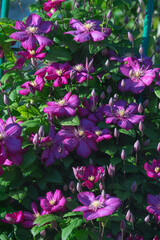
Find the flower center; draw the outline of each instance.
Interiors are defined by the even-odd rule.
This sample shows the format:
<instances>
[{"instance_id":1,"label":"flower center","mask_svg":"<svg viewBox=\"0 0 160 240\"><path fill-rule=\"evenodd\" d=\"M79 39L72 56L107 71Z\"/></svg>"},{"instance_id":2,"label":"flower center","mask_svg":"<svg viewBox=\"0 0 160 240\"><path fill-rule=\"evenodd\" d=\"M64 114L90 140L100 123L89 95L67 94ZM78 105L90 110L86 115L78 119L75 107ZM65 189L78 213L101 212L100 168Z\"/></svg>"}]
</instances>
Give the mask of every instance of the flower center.
<instances>
[{"instance_id":1,"label":"flower center","mask_svg":"<svg viewBox=\"0 0 160 240\"><path fill-rule=\"evenodd\" d=\"M29 52L32 56L33 55L35 54L35 50L29 50Z\"/></svg>"},{"instance_id":2,"label":"flower center","mask_svg":"<svg viewBox=\"0 0 160 240\"><path fill-rule=\"evenodd\" d=\"M79 64L77 65L75 65L74 68L76 71L80 71L84 70L84 69L83 65Z\"/></svg>"},{"instance_id":3,"label":"flower center","mask_svg":"<svg viewBox=\"0 0 160 240\"><path fill-rule=\"evenodd\" d=\"M85 134L84 131L85 130L78 130L78 132L79 136L83 136Z\"/></svg>"},{"instance_id":4,"label":"flower center","mask_svg":"<svg viewBox=\"0 0 160 240\"><path fill-rule=\"evenodd\" d=\"M84 23L83 26L89 31L94 25L94 23Z\"/></svg>"},{"instance_id":5,"label":"flower center","mask_svg":"<svg viewBox=\"0 0 160 240\"><path fill-rule=\"evenodd\" d=\"M53 142L52 141L48 141L46 144L47 147L51 147L53 144Z\"/></svg>"},{"instance_id":6,"label":"flower center","mask_svg":"<svg viewBox=\"0 0 160 240\"><path fill-rule=\"evenodd\" d=\"M0 140L2 140L4 136L3 133L0 133Z\"/></svg>"},{"instance_id":7,"label":"flower center","mask_svg":"<svg viewBox=\"0 0 160 240\"><path fill-rule=\"evenodd\" d=\"M91 210L96 211L97 211L98 208L103 208L104 207L102 202L98 201L100 200L96 200L94 201L90 204L89 208L91 208Z\"/></svg>"},{"instance_id":8,"label":"flower center","mask_svg":"<svg viewBox=\"0 0 160 240\"><path fill-rule=\"evenodd\" d=\"M58 103L59 105L63 106L67 103L66 102L63 98L62 100L59 100Z\"/></svg>"},{"instance_id":9,"label":"flower center","mask_svg":"<svg viewBox=\"0 0 160 240\"><path fill-rule=\"evenodd\" d=\"M132 68L129 73L130 78L135 80L139 80L143 75L144 77L144 73L142 69L138 69L133 71Z\"/></svg>"},{"instance_id":10,"label":"flower center","mask_svg":"<svg viewBox=\"0 0 160 240\"><path fill-rule=\"evenodd\" d=\"M96 133L95 134L98 136L100 136L102 133L102 131L98 130L94 132Z\"/></svg>"},{"instance_id":11,"label":"flower center","mask_svg":"<svg viewBox=\"0 0 160 240\"><path fill-rule=\"evenodd\" d=\"M157 167L153 170L157 173L159 173L160 170L159 167Z\"/></svg>"},{"instance_id":12,"label":"flower center","mask_svg":"<svg viewBox=\"0 0 160 240\"><path fill-rule=\"evenodd\" d=\"M38 86L37 85L36 82L30 82L30 84L34 87Z\"/></svg>"},{"instance_id":13,"label":"flower center","mask_svg":"<svg viewBox=\"0 0 160 240\"><path fill-rule=\"evenodd\" d=\"M120 109L118 110L117 111L118 115L121 117L123 117L125 114L125 109Z\"/></svg>"},{"instance_id":14,"label":"flower center","mask_svg":"<svg viewBox=\"0 0 160 240\"><path fill-rule=\"evenodd\" d=\"M40 216L40 213L36 212L38 213L34 214L34 217L37 218Z\"/></svg>"},{"instance_id":15,"label":"flower center","mask_svg":"<svg viewBox=\"0 0 160 240\"><path fill-rule=\"evenodd\" d=\"M93 180L94 182L95 177L92 175L88 177L88 180L92 182Z\"/></svg>"},{"instance_id":16,"label":"flower center","mask_svg":"<svg viewBox=\"0 0 160 240\"><path fill-rule=\"evenodd\" d=\"M36 33L38 29L39 28L32 26L34 27L29 26L28 28L27 26L27 30L31 33Z\"/></svg>"},{"instance_id":17,"label":"flower center","mask_svg":"<svg viewBox=\"0 0 160 240\"><path fill-rule=\"evenodd\" d=\"M56 12L55 11L55 9L53 8L49 11L52 13Z\"/></svg>"},{"instance_id":18,"label":"flower center","mask_svg":"<svg viewBox=\"0 0 160 240\"><path fill-rule=\"evenodd\" d=\"M56 70L57 75L60 76L62 75L63 71L64 70L59 69L61 70Z\"/></svg>"},{"instance_id":19,"label":"flower center","mask_svg":"<svg viewBox=\"0 0 160 240\"><path fill-rule=\"evenodd\" d=\"M56 204L55 203L55 200L53 199L48 202L52 205Z\"/></svg>"},{"instance_id":20,"label":"flower center","mask_svg":"<svg viewBox=\"0 0 160 240\"><path fill-rule=\"evenodd\" d=\"M56 0L51 0L51 2L54 2L58 0Z\"/></svg>"}]
</instances>

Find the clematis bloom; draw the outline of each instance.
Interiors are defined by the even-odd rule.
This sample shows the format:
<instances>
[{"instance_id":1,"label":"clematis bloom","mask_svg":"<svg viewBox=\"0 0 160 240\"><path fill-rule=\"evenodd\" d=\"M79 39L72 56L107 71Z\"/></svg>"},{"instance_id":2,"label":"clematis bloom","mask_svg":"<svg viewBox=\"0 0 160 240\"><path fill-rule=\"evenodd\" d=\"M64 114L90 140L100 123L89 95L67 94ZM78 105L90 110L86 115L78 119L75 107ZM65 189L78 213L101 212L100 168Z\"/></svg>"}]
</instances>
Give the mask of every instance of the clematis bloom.
<instances>
[{"instance_id":1,"label":"clematis bloom","mask_svg":"<svg viewBox=\"0 0 160 240\"><path fill-rule=\"evenodd\" d=\"M23 219L22 226L25 228L32 228L34 226L33 223L37 217L39 217L41 215L38 211L38 210L37 206L35 202L32 202L31 207L33 211L33 213L32 213L25 211L23 213Z\"/></svg>"},{"instance_id":2,"label":"clematis bloom","mask_svg":"<svg viewBox=\"0 0 160 240\"><path fill-rule=\"evenodd\" d=\"M91 189L93 187L94 183L96 183L99 179L99 172L103 173L103 168L101 167L95 167L92 165L90 165L85 169L84 174L82 179L84 182L82 184L83 188L85 186L89 189Z\"/></svg>"},{"instance_id":3,"label":"clematis bloom","mask_svg":"<svg viewBox=\"0 0 160 240\"><path fill-rule=\"evenodd\" d=\"M144 168L147 172L146 173L148 177L156 179L156 178L160 178L160 158L159 160L155 160L155 158L152 162L152 165L151 166L147 163L144 164Z\"/></svg>"},{"instance_id":4,"label":"clematis bloom","mask_svg":"<svg viewBox=\"0 0 160 240\"><path fill-rule=\"evenodd\" d=\"M26 51L22 50L24 51L19 51L17 54L25 58L29 59L33 58L41 60L43 60L47 53L42 53L43 49L44 51L45 46L42 46L38 48L37 49L36 51L32 49L31 49L27 51Z\"/></svg>"},{"instance_id":5,"label":"clematis bloom","mask_svg":"<svg viewBox=\"0 0 160 240\"><path fill-rule=\"evenodd\" d=\"M108 194L107 194L105 199L100 195L96 197L94 195L92 192L80 192L77 196L79 201L84 205L76 208L72 211L82 211L85 219L87 221L101 217L111 215L120 207L122 203L120 199L116 197L112 197Z\"/></svg>"},{"instance_id":6,"label":"clematis bloom","mask_svg":"<svg viewBox=\"0 0 160 240\"><path fill-rule=\"evenodd\" d=\"M108 28L103 31L102 30L100 26L101 22L97 20L90 20L86 22L83 24L78 20L72 18L70 21L71 28L76 30L74 31L69 31L64 33L64 34L68 34L75 35L74 40L80 43L88 41L92 39L94 42L99 41L101 41L108 37L111 33L111 30Z\"/></svg>"},{"instance_id":7,"label":"clematis bloom","mask_svg":"<svg viewBox=\"0 0 160 240\"><path fill-rule=\"evenodd\" d=\"M5 219L1 219L2 222L12 224L17 224L22 222L23 220L23 215L22 211L17 211L19 212L15 212L12 214L7 214L5 215Z\"/></svg>"},{"instance_id":8,"label":"clematis bloom","mask_svg":"<svg viewBox=\"0 0 160 240\"><path fill-rule=\"evenodd\" d=\"M159 209L160 203L160 194L157 196L153 196L155 195L148 194L147 197L147 203L150 205L146 207L146 210L150 213L156 216L158 221L159 219L160 221L160 207Z\"/></svg>"},{"instance_id":9,"label":"clematis bloom","mask_svg":"<svg viewBox=\"0 0 160 240\"><path fill-rule=\"evenodd\" d=\"M54 43L53 42L53 41L41 35L49 32L53 29L52 28L53 23L49 21L42 21L41 17L39 15L32 13L26 20L26 24L21 21L16 21L15 26L14 28L20 32L11 33L10 37L16 40L19 40L24 48L28 50L32 49L32 50L36 48L37 47L36 43L37 41L40 46L48 46Z\"/></svg>"}]
</instances>

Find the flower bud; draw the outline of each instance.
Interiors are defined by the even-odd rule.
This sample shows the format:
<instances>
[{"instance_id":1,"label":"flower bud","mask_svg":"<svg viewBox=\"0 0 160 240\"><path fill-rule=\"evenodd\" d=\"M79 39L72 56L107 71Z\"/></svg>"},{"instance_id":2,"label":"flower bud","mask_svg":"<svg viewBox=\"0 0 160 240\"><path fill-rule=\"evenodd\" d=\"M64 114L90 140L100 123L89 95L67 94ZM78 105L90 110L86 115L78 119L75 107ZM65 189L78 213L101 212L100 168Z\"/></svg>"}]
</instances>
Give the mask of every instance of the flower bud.
<instances>
[{"instance_id":1,"label":"flower bud","mask_svg":"<svg viewBox=\"0 0 160 240\"><path fill-rule=\"evenodd\" d=\"M145 129L144 125L142 121L140 121L139 124L139 129L143 134L144 129Z\"/></svg>"},{"instance_id":2,"label":"flower bud","mask_svg":"<svg viewBox=\"0 0 160 240\"><path fill-rule=\"evenodd\" d=\"M104 188L104 186L102 182L101 183L100 181L99 186L100 191L102 191Z\"/></svg>"},{"instance_id":3,"label":"flower bud","mask_svg":"<svg viewBox=\"0 0 160 240\"><path fill-rule=\"evenodd\" d=\"M144 219L145 222L148 223L149 223L150 219L150 215L147 215Z\"/></svg>"},{"instance_id":4,"label":"flower bud","mask_svg":"<svg viewBox=\"0 0 160 240\"><path fill-rule=\"evenodd\" d=\"M120 228L122 232L123 231L126 229L126 223L124 219L123 218L120 224Z\"/></svg>"},{"instance_id":5,"label":"flower bud","mask_svg":"<svg viewBox=\"0 0 160 240\"><path fill-rule=\"evenodd\" d=\"M87 72L90 72L93 66L93 59L94 61L93 57L89 63L88 62L88 57L86 57L86 68Z\"/></svg>"},{"instance_id":6,"label":"flower bud","mask_svg":"<svg viewBox=\"0 0 160 240\"><path fill-rule=\"evenodd\" d=\"M109 166L107 166L108 175L112 177L115 176L115 164L113 167L111 163L110 162Z\"/></svg>"},{"instance_id":7,"label":"flower bud","mask_svg":"<svg viewBox=\"0 0 160 240\"><path fill-rule=\"evenodd\" d=\"M143 107L146 108L149 104L149 99L146 99L143 103Z\"/></svg>"},{"instance_id":8,"label":"flower bud","mask_svg":"<svg viewBox=\"0 0 160 240\"><path fill-rule=\"evenodd\" d=\"M81 192L82 188L81 190L81 186L79 182L77 182L77 184L76 188L78 192Z\"/></svg>"},{"instance_id":9,"label":"flower bud","mask_svg":"<svg viewBox=\"0 0 160 240\"><path fill-rule=\"evenodd\" d=\"M143 105L140 103L138 106L138 112L141 114L143 111Z\"/></svg>"},{"instance_id":10,"label":"flower bud","mask_svg":"<svg viewBox=\"0 0 160 240\"><path fill-rule=\"evenodd\" d=\"M30 93L34 95L35 93L34 87L30 84L28 86Z\"/></svg>"},{"instance_id":11,"label":"flower bud","mask_svg":"<svg viewBox=\"0 0 160 240\"><path fill-rule=\"evenodd\" d=\"M68 187L66 183L63 187L64 192L65 191L68 191Z\"/></svg>"},{"instance_id":12,"label":"flower bud","mask_svg":"<svg viewBox=\"0 0 160 240\"><path fill-rule=\"evenodd\" d=\"M147 147L149 145L150 141L150 139L148 139L144 142L143 146L144 144L144 147Z\"/></svg>"},{"instance_id":13,"label":"flower bud","mask_svg":"<svg viewBox=\"0 0 160 240\"><path fill-rule=\"evenodd\" d=\"M122 149L121 154L121 159L124 161L126 158L126 154L124 149Z\"/></svg>"},{"instance_id":14,"label":"flower bud","mask_svg":"<svg viewBox=\"0 0 160 240\"><path fill-rule=\"evenodd\" d=\"M121 84L120 84L123 89L125 88L125 83L124 79L122 79Z\"/></svg>"},{"instance_id":15,"label":"flower bud","mask_svg":"<svg viewBox=\"0 0 160 240\"><path fill-rule=\"evenodd\" d=\"M108 59L107 61L106 59L105 66L108 67L109 67L110 64Z\"/></svg>"},{"instance_id":16,"label":"flower bud","mask_svg":"<svg viewBox=\"0 0 160 240\"><path fill-rule=\"evenodd\" d=\"M102 190L101 195L105 201L106 198L106 194L105 190Z\"/></svg>"},{"instance_id":17,"label":"flower bud","mask_svg":"<svg viewBox=\"0 0 160 240\"><path fill-rule=\"evenodd\" d=\"M138 152L139 150L140 152L140 143L138 139L134 144L134 151Z\"/></svg>"},{"instance_id":18,"label":"flower bud","mask_svg":"<svg viewBox=\"0 0 160 240\"><path fill-rule=\"evenodd\" d=\"M109 102L109 106L112 107L114 103L113 98L110 98Z\"/></svg>"},{"instance_id":19,"label":"flower bud","mask_svg":"<svg viewBox=\"0 0 160 240\"><path fill-rule=\"evenodd\" d=\"M80 7L78 0L75 4L75 8L79 8L79 5Z\"/></svg>"},{"instance_id":20,"label":"flower bud","mask_svg":"<svg viewBox=\"0 0 160 240\"><path fill-rule=\"evenodd\" d=\"M131 186L131 190L134 194L137 190L137 185L136 181L134 181Z\"/></svg>"},{"instance_id":21,"label":"flower bud","mask_svg":"<svg viewBox=\"0 0 160 240\"><path fill-rule=\"evenodd\" d=\"M112 15L112 10L110 10L107 14L107 18L108 20L111 19Z\"/></svg>"},{"instance_id":22,"label":"flower bud","mask_svg":"<svg viewBox=\"0 0 160 240\"><path fill-rule=\"evenodd\" d=\"M29 103L27 103L26 106L27 110L29 107Z\"/></svg>"},{"instance_id":23,"label":"flower bud","mask_svg":"<svg viewBox=\"0 0 160 240\"><path fill-rule=\"evenodd\" d=\"M137 9L137 14L140 14L141 10L141 7L139 5Z\"/></svg>"},{"instance_id":24,"label":"flower bud","mask_svg":"<svg viewBox=\"0 0 160 240\"><path fill-rule=\"evenodd\" d=\"M115 138L119 138L120 135L118 129L116 128L114 128L114 136Z\"/></svg>"},{"instance_id":25,"label":"flower bud","mask_svg":"<svg viewBox=\"0 0 160 240\"><path fill-rule=\"evenodd\" d=\"M126 214L126 221L128 221L129 223L131 216L131 211L129 209Z\"/></svg>"},{"instance_id":26,"label":"flower bud","mask_svg":"<svg viewBox=\"0 0 160 240\"><path fill-rule=\"evenodd\" d=\"M72 70L70 73L70 78L72 81L75 77L75 73L76 74L75 70Z\"/></svg>"},{"instance_id":27,"label":"flower bud","mask_svg":"<svg viewBox=\"0 0 160 240\"><path fill-rule=\"evenodd\" d=\"M100 99L103 100L105 99L105 93L103 91L100 95Z\"/></svg>"},{"instance_id":28,"label":"flower bud","mask_svg":"<svg viewBox=\"0 0 160 240\"><path fill-rule=\"evenodd\" d=\"M158 153L160 153L160 143L158 143L157 148Z\"/></svg>"},{"instance_id":29,"label":"flower bud","mask_svg":"<svg viewBox=\"0 0 160 240\"><path fill-rule=\"evenodd\" d=\"M54 24L54 31L57 31L59 29L59 25L57 19Z\"/></svg>"},{"instance_id":30,"label":"flower bud","mask_svg":"<svg viewBox=\"0 0 160 240\"><path fill-rule=\"evenodd\" d=\"M144 55L143 54L144 51L142 45L140 45L139 51L140 55Z\"/></svg>"},{"instance_id":31,"label":"flower bud","mask_svg":"<svg viewBox=\"0 0 160 240\"><path fill-rule=\"evenodd\" d=\"M107 91L108 95L110 95L112 91L112 87L110 85L107 87Z\"/></svg>"},{"instance_id":32,"label":"flower bud","mask_svg":"<svg viewBox=\"0 0 160 240\"><path fill-rule=\"evenodd\" d=\"M40 138L44 137L44 133L45 135L44 131L43 126L40 126L39 130L38 131L38 135Z\"/></svg>"},{"instance_id":33,"label":"flower bud","mask_svg":"<svg viewBox=\"0 0 160 240\"><path fill-rule=\"evenodd\" d=\"M41 231L40 234L43 238L44 237L46 236L46 230L45 229Z\"/></svg>"},{"instance_id":34,"label":"flower bud","mask_svg":"<svg viewBox=\"0 0 160 240\"><path fill-rule=\"evenodd\" d=\"M133 225L133 224L135 220L135 219L132 213L131 214L130 221L132 225Z\"/></svg>"},{"instance_id":35,"label":"flower bud","mask_svg":"<svg viewBox=\"0 0 160 240\"><path fill-rule=\"evenodd\" d=\"M118 99L118 94L116 94L118 93L114 94L114 101L117 101Z\"/></svg>"},{"instance_id":36,"label":"flower bud","mask_svg":"<svg viewBox=\"0 0 160 240\"><path fill-rule=\"evenodd\" d=\"M96 93L94 88L91 93L91 95L94 99L96 97Z\"/></svg>"},{"instance_id":37,"label":"flower bud","mask_svg":"<svg viewBox=\"0 0 160 240\"><path fill-rule=\"evenodd\" d=\"M37 133L36 133L33 138L33 144L36 146L38 142L38 138L39 138Z\"/></svg>"},{"instance_id":38,"label":"flower bud","mask_svg":"<svg viewBox=\"0 0 160 240\"><path fill-rule=\"evenodd\" d=\"M129 31L128 33L128 37L129 41L133 43L134 41L134 37L133 36Z\"/></svg>"},{"instance_id":39,"label":"flower bud","mask_svg":"<svg viewBox=\"0 0 160 240\"><path fill-rule=\"evenodd\" d=\"M128 24L129 20L129 18L127 14L124 20L124 23L127 24Z\"/></svg>"},{"instance_id":40,"label":"flower bud","mask_svg":"<svg viewBox=\"0 0 160 240\"><path fill-rule=\"evenodd\" d=\"M31 63L36 69L37 65L37 62L35 58L31 58Z\"/></svg>"},{"instance_id":41,"label":"flower bud","mask_svg":"<svg viewBox=\"0 0 160 240\"><path fill-rule=\"evenodd\" d=\"M31 106L32 105L34 104L34 100L32 98L30 101Z\"/></svg>"},{"instance_id":42,"label":"flower bud","mask_svg":"<svg viewBox=\"0 0 160 240\"><path fill-rule=\"evenodd\" d=\"M109 74L105 77L109 80L112 78L111 74Z\"/></svg>"},{"instance_id":43,"label":"flower bud","mask_svg":"<svg viewBox=\"0 0 160 240\"><path fill-rule=\"evenodd\" d=\"M8 106L9 104L9 99L7 95L5 93L3 97L4 103L4 104Z\"/></svg>"},{"instance_id":44,"label":"flower bud","mask_svg":"<svg viewBox=\"0 0 160 240\"><path fill-rule=\"evenodd\" d=\"M73 181L71 181L69 185L69 189L70 189L72 193L75 193L75 185Z\"/></svg>"},{"instance_id":45,"label":"flower bud","mask_svg":"<svg viewBox=\"0 0 160 240\"><path fill-rule=\"evenodd\" d=\"M158 108L160 111L160 103L159 101Z\"/></svg>"}]
</instances>

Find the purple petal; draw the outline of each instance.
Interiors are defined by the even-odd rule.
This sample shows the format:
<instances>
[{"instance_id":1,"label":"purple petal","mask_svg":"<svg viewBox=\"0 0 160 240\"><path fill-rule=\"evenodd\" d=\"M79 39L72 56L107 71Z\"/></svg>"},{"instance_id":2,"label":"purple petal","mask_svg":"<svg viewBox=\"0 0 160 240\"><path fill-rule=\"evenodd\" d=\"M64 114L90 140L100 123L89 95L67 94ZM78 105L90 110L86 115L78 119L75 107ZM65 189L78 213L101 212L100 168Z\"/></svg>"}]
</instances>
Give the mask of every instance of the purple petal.
<instances>
[{"instance_id":1,"label":"purple petal","mask_svg":"<svg viewBox=\"0 0 160 240\"><path fill-rule=\"evenodd\" d=\"M68 102L68 106L73 108L77 108L80 104L80 100L78 96L77 95L73 95L69 98Z\"/></svg>"},{"instance_id":2,"label":"purple petal","mask_svg":"<svg viewBox=\"0 0 160 240\"><path fill-rule=\"evenodd\" d=\"M21 21L16 21L15 26L15 28L16 30L25 31L26 27L27 27L26 24L25 24Z\"/></svg>"},{"instance_id":3,"label":"purple petal","mask_svg":"<svg viewBox=\"0 0 160 240\"><path fill-rule=\"evenodd\" d=\"M82 206L78 207L71 211L75 212L73 211L77 211L80 212L78 211L84 212L82 211L86 211L90 208L87 206Z\"/></svg>"},{"instance_id":4,"label":"purple petal","mask_svg":"<svg viewBox=\"0 0 160 240\"><path fill-rule=\"evenodd\" d=\"M53 23L49 21L45 21L41 22L40 26L39 24L38 34L42 34L50 32L52 29Z\"/></svg>"},{"instance_id":5,"label":"purple petal","mask_svg":"<svg viewBox=\"0 0 160 240\"><path fill-rule=\"evenodd\" d=\"M104 39L108 36L103 33L99 31L90 31L90 34L94 42L99 41L105 40Z\"/></svg>"},{"instance_id":6,"label":"purple petal","mask_svg":"<svg viewBox=\"0 0 160 240\"><path fill-rule=\"evenodd\" d=\"M21 43L24 49L25 48L27 50L33 49L32 50L36 48L37 47L36 43L36 39L35 36L31 35L29 36L28 36L26 40L22 42Z\"/></svg>"},{"instance_id":7,"label":"purple petal","mask_svg":"<svg viewBox=\"0 0 160 240\"><path fill-rule=\"evenodd\" d=\"M82 140L81 140L78 145L76 150L77 154L78 155L84 158L86 158L91 154L91 150L86 141Z\"/></svg>"},{"instance_id":8,"label":"purple petal","mask_svg":"<svg viewBox=\"0 0 160 240\"><path fill-rule=\"evenodd\" d=\"M50 201L55 200L53 192L49 191L51 192L47 192L46 197L48 201Z\"/></svg>"},{"instance_id":9,"label":"purple petal","mask_svg":"<svg viewBox=\"0 0 160 240\"><path fill-rule=\"evenodd\" d=\"M5 139L5 144L7 148L7 152L8 151L13 155L17 153L17 152L21 150L22 143L20 139L15 138L11 137L9 137Z\"/></svg>"},{"instance_id":10,"label":"purple petal","mask_svg":"<svg viewBox=\"0 0 160 240\"><path fill-rule=\"evenodd\" d=\"M77 195L78 199L83 205L88 206L95 200L95 197L93 193L91 192L82 192Z\"/></svg>"},{"instance_id":11,"label":"purple petal","mask_svg":"<svg viewBox=\"0 0 160 240\"><path fill-rule=\"evenodd\" d=\"M24 41L28 38L28 34L24 31L22 32L16 32L11 34L10 37L16 40L23 41Z\"/></svg>"},{"instance_id":12,"label":"purple petal","mask_svg":"<svg viewBox=\"0 0 160 240\"><path fill-rule=\"evenodd\" d=\"M124 119L120 120L117 122L117 125L126 130L130 130L133 126L131 122L125 119L123 120Z\"/></svg>"},{"instance_id":13,"label":"purple petal","mask_svg":"<svg viewBox=\"0 0 160 240\"><path fill-rule=\"evenodd\" d=\"M15 123L10 123L12 124L8 124L5 128L5 133L7 136L18 137L21 135L22 128L19 124Z\"/></svg>"},{"instance_id":14,"label":"purple petal","mask_svg":"<svg viewBox=\"0 0 160 240\"><path fill-rule=\"evenodd\" d=\"M81 33L75 36L74 39L76 41L80 43L85 42L90 40L90 34L87 32L83 33Z\"/></svg>"},{"instance_id":15,"label":"purple petal","mask_svg":"<svg viewBox=\"0 0 160 240\"><path fill-rule=\"evenodd\" d=\"M144 121L145 116L139 115L130 115L128 120L133 124L137 124L141 121Z\"/></svg>"},{"instance_id":16,"label":"purple petal","mask_svg":"<svg viewBox=\"0 0 160 240\"><path fill-rule=\"evenodd\" d=\"M39 27L40 23L41 23L41 19L39 15L33 13L30 15L29 16L26 21L26 23L28 26L32 26Z\"/></svg>"},{"instance_id":17,"label":"purple petal","mask_svg":"<svg viewBox=\"0 0 160 240\"><path fill-rule=\"evenodd\" d=\"M42 36L35 34L35 38L36 38L40 46L48 46L54 44L52 43L54 42L49 39L43 36Z\"/></svg>"}]
</instances>

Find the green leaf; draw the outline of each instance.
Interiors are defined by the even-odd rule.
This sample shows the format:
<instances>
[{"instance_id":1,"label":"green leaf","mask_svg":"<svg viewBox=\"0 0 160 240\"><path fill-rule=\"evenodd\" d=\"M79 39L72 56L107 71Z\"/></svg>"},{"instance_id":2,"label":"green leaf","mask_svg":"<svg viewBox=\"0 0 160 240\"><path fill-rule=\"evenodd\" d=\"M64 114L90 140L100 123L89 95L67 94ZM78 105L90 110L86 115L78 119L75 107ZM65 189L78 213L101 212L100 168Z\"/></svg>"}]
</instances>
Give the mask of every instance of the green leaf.
<instances>
[{"instance_id":1,"label":"green leaf","mask_svg":"<svg viewBox=\"0 0 160 240\"><path fill-rule=\"evenodd\" d=\"M63 120L61 121L60 122L61 125L66 126L80 126L80 122L78 116L74 116L76 117L71 117Z\"/></svg>"},{"instance_id":2,"label":"green leaf","mask_svg":"<svg viewBox=\"0 0 160 240\"><path fill-rule=\"evenodd\" d=\"M132 137L133 138L134 138L136 137L136 133L134 129L132 129L128 130L128 131L124 129L120 129L119 132Z\"/></svg>"},{"instance_id":3,"label":"green leaf","mask_svg":"<svg viewBox=\"0 0 160 240\"><path fill-rule=\"evenodd\" d=\"M67 217L71 217L79 215L82 215L84 213L80 212L70 212L66 214L62 217L64 218Z\"/></svg>"},{"instance_id":4,"label":"green leaf","mask_svg":"<svg viewBox=\"0 0 160 240\"><path fill-rule=\"evenodd\" d=\"M15 65L15 63L11 62L6 62L2 64L1 63L0 68L3 70L8 70L14 67Z\"/></svg>"},{"instance_id":5,"label":"green leaf","mask_svg":"<svg viewBox=\"0 0 160 240\"><path fill-rule=\"evenodd\" d=\"M37 235L42 231L48 227L52 226L50 225L52 224L47 224L43 226L41 226L37 225L32 228L31 231L32 235L35 236Z\"/></svg>"},{"instance_id":6,"label":"green leaf","mask_svg":"<svg viewBox=\"0 0 160 240\"><path fill-rule=\"evenodd\" d=\"M101 42L103 41L99 42L95 43L97 42L90 42L89 45L89 50L90 54L93 54L98 53L98 52L103 50L106 46L106 45L105 41Z\"/></svg>"},{"instance_id":7,"label":"green leaf","mask_svg":"<svg viewBox=\"0 0 160 240\"><path fill-rule=\"evenodd\" d=\"M73 18L82 20L82 18L86 17L86 11L81 9L73 9L75 10L71 10L70 12L73 17Z\"/></svg>"},{"instance_id":8,"label":"green leaf","mask_svg":"<svg viewBox=\"0 0 160 240\"><path fill-rule=\"evenodd\" d=\"M36 159L36 155L34 151L30 150L31 151L28 151L24 154L23 161L21 165L22 168L27 168L32 165L35 161Z\"/></svg>"},{"instance_id":9,"label":"green leaf","mask_svg":"<svg viewBox=\"0 0 160 240\"><path fill-rule=\"evenodd\" d=\"M126 7L131 8L131 2L132 4L131 0L121 0L128 6Z\"/></svg>"},{"instance_id":10,"label":"green leaf","mask_svg":"<svg viewBox=\"0 0 160 240\"><path fill-rule=\"evenodd\" d=\"M50 182L59 184L63 182L62 175L55 169L52 170L52 171L46 174L45 180L46 182Z\"/></svg>"},{"instance_id":11,"label":"green leaf","mask_svg":"<svg viewBox=\"0 0 160 240\"><path fill-rule=\"evenodd\" d=\"M99 150L103 152L104 152L112 157L114 156L117 151L117 147L114 145L108 145L108 143L101 143L99 146Z\"/></svg>"},{"instance_id":12,"label":"green leaf","mask_svg":"<svg viewBox=\"0 0 160 240\"><path fill-rule=\"evenodd\" d=\"M79 240L88 240L88 231L86 230L80 230L76 232L75 235L76 239Z\"/></svg>"},{"instance_id":13,"label":"green leaf","mask_svg":"<svg viewBox=\"0 0 160 240\"><path fill-rule=\"evenodd\" d=\"M57 222L61 222L62 220L60 217L52 214L45 214L47 215L42 215L36 218L33 224L38 224L40 226L45 225L43 224L49 223L53 221Z\"/></svg>"},{"instance_id":14,"label":"green leaf","mask_svg":"<svg viewBox=\"0 0 160 240\"><path fill-rule=\"evenodd\" d=\"M54 51L46 56L46 59L50 61L60 62L67 61L71 61L72 57L70 51L67 50L67 49L60 47L62 48L55 48Z\"/></svg>"},{"instance_id":15,"label":"green leaf","mask_svg":"<svg viewBox=\"0 0 160 240\"><path fill-rule=\"evenodd\" d=\"M73 219L71 220L69 225L63 229L62 230L62 240L67 240L67 239L74 229L79 227L83 222L83 220L78 218Z\"/></svg>"},{"instance_id":16,"label":"green leaf","mask_svg":"<svg viewBox=\"0 0 160 240\"><path fill-rule=\"evenodd\" d=\"M29 104L28 111L28 118L31 118L36 115L40 115L40 113L38 109L30 105ZM18 107L17 110L21 115L23 117L27 119L27 109L25 105Z\"/></svg>"},{"instance_id":17,"label":"green leaf","mask_svg":"<svg viewBox=\"0 0 160 240\"><path fill-rule=\"evenodd\" d=\"M114 191L117 197L118 197L123 201L130 197L131 193L130 191L124 191L116 190Z\"/></svg>"},{"instance_id":18,"label":"green leaf","mask_svg":"<svg viewBox=\"0 0 160 240\"><path fill-rule=\"evenodd\" d=\"M27 188L26 186L23 190L20 190L14 191L10 193L9 194L10 197L19 201L20 202L26 197L28 189Z\"/></svg>"},{"instance_id":19,"label":"green leaf","mask_svg":"<svg viewBox=\"0 0 160 240\"><path fill-rule=\"evenodd\" d=\"M38 127L40 124L39 119L34 119L36 120L29 120L25 121L20 124L22 127L33 128Z\"/></svg>"}]
</instances>

